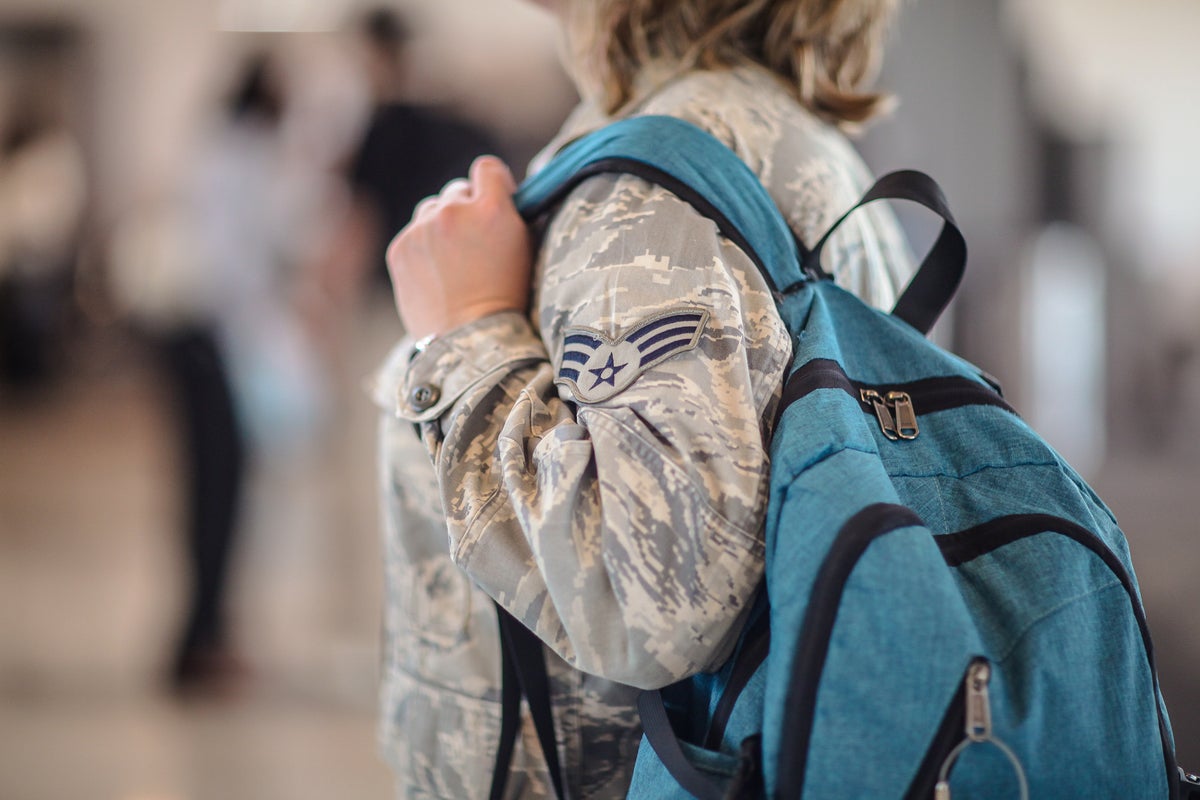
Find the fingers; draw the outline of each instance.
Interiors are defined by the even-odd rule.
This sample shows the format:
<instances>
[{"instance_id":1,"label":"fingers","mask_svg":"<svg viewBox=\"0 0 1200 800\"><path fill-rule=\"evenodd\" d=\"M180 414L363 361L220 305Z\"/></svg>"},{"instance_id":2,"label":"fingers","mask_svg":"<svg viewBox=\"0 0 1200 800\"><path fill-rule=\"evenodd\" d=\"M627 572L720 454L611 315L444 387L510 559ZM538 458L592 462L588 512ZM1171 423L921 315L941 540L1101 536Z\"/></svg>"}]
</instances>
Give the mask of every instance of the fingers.
<instances>
[{"instance_id":1,"label":"fingers","mask_svg":"<svg viewBox=\"0 0 1200 800\"><path fill-rule=\"evenodd\" d=\"M501 160L494 156L481 156L474 161L470 169L469 178L475 192L482 195L497 194L511 195L517 188L517 183L509 167Z\"/></svg>"},{"instance_id":2,"label":"fingers","mask_svg":"<svg viewBox=\"0 0 1200 800\"><path fill-rule=\"evenodd\" d=\"M425 198L415 206L412 218L414 222L420 221L445 204L470 202L479 199L508 198L517 190L517 183L509 167L499 158L489 155L479 157L472 163L468 178L458 178L447 183L439 193Z\"/></svg>"},{"instance_id":3,"label":"fingers","mask_svg":"<svg viewBox=\"0 0 1200 800\"><path fill-rule=\"evenodd\" d=\"M470 181L465 178L458 178L446 183L438 197L444 201L453 202L458 202L470 200L474 193L474 189Z\"/></svg>"},{"instance_id":4,"label":"fingers","mask_svg":"<svg viewBox=\"0 0 1200 800\"><path fill-rule=\"evenodd\" d=\"M439 195L433 195L425 198L418 203L414 208L411 220L417 222L434 210L438 203L439 199Z\"/></svg>"}]
</instances>

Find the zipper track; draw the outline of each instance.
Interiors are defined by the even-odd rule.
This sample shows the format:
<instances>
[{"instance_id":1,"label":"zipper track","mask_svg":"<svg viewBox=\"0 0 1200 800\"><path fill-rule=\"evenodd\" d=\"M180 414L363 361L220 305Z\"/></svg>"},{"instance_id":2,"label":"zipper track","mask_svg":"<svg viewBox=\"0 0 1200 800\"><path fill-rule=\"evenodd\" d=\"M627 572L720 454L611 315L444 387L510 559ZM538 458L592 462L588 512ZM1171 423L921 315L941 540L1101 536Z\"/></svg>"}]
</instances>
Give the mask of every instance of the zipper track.
<instances>
[{"instance_id":1,"label":"zipper track","mask_svg":"<svg viewBox=\"0 0 1200 800\"><path fill-rule=\"evenodd\" d=\"M963 531L934 537L948 566L956 567L1025 538L1044 533L1052 533L1064 536L1092 551L1119 580L1127 595L1140 632L1155 691L1155 704L1170 796L1173 800L1178 797L1177 762L1162 707L1158 699L1160 688L1151 636L1144 608L1138 599L1131 575L1114 553L1095 533L1069 520L1051 515L1033 514L1001 517Z\"/></svg>"},{"instance_id":2,"label":"zipper track","mask_svg":"<svg viewBox=\"0 0 1200 800\"><path fill-rule=\"evenodd\" d=\"M915 513L902 505L876 504L864 508L843 526L818 572L802 624L797 658L786 694L782 740L791 743L789 750L796 758L779 758L775 796L782 799L802 796L819 687L843 591L856 565L872 542L895 530L924 523ZM1155 691L1155 703L1170 799L1178 800L1179 788L1176 759L1159 699L1159 684L1148 623L1127 569L1097 535L1071 521L1049 515L1014 515L1002 517L963 531L934 537L948 566L956 567L1019 540L1043 533L1061 534L1092 551L1113 572L1125 589L1139 627ZM930 763L935 771L941 765L939 747L948 740L950 749L957 741L950 733L961 730L965 712L960 691L954 697L905 798L922 798Z\"/></svg>"},{"instance_id":3,"label":"zipper track","mask_svg":"<svg viewBox=\"0 0 1200 800\"><path fill-rule=\"evenodd\" d=\"M813 359L791 375L786 383L781 397L779 415L792 404L819 389L839 389L845 391L868 413L874 413L873 407L862 399L862 390L893 391L909 394L919 415L972 405L988 405L997 407L1016 415L1015 411L992 387L962 376L933 377L899 384L869 384L851 379L837 362L830 359Z\"/></svg>"},{"instance_id":4,"label":"zipper track","mask_svg":"<svg viewBox=\"0 0 1200 800\"><path fill-rule=\"evenodd\" d=\"M947 756L964 737L964 730L966 722L966 679L974 665L988 660L981 657L971 658L960 680L958 688L947 709L922 762L905 796L905 800L926 800L933 796L940 769Z\"/></svg>"}]
</instances>

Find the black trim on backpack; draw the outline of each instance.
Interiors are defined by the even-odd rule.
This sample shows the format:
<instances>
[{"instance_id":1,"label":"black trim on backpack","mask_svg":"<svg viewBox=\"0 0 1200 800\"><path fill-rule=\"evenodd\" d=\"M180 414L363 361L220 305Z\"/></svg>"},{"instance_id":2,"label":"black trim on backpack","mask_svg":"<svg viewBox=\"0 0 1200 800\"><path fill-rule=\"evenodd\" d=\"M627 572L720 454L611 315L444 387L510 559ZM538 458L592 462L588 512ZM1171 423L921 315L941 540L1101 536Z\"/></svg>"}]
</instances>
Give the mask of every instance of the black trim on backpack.
<instances>
[{"instance_id":1,"label":"black trim on backpack","mask_svg":"<svg viewBox=\"0 0 1200 800\"><path fill-rule=\"evenodd\" d=\"M711 750L719 750L730 718L737 700L753 675L765 660L769 652L770 640L770 616L769 607L763 610L747 632L721 696L710 718L709 727L704 743L705 748Z\"/></svg>"},{"instance_id":2,"label":"black trim on backpack","mask_svg":"<svg viewBox=\"0 0 1200 800\"><path fill-rule=\"evenodd\" d=\"M836 361L829 359L813 359L791 374L785 383L777 414L781 415L792 404L819 389L841 389L851 396L869 414L875 413L872 405L862 399L862 389L873 389L881 392L894 391L910 395L917 415L938 412L971 405L988 405L997 407L1016 415L1015 411L992 387L962 376L933 377L905 383L881 385L864 383L850 378Z\"/></svg>"},{"instance_id":3,"label":"black trim on backpack","mask_svg":"<svg viewBox=\"0 0 1200 800\"><path fill-rule=\"evenodd\" d=\"M814 583L801 626L801 635L796 647L797 656L785 697L781 741L788 742L788 754L781 754L777 773L776 798L800 798L804 784L810 741L815 718L818 690L840 604L840 599L850 576L859 560L873 541L896 530L925 524L915 512L904 506L879 503L865 507L843 525L824 560Z\"/></svg>"},{"instance_id":4,"label":"black trim on backpack","mask_svg":"<svg viewBox=\"0 0 1200 800\"><path fill-rule=\"evenodd\" d=\"M699 800L723 800L726 794L717 782L694 766L684 753L679 739L672 728L660 690L642 691L638 698L637 706L646 739L673 779L683 788Z\"/></svg>"},{"instance_id":5,"label":"black trim on backpack","mask_svg":"<svg viewBox=\"0 0 1200 800\"><path fill-rule=\"evenodd\" d=\"M938 535L934 537L948 566L956 567L1019 540L1043 533L1052 533L1064 536L1092 551L1118 579L1128 596L1139 628L1155 691L1155 702L1169 790L1172 800L1179 797L1178 765L1160 700L1160 689L1151 636L1144 608L1140 601L1131 575L1111 549L1093 532L1067 519L1043 514L1028 514L1001 517L960 532Z\"/></svg>"},{"instance_id":6,"label":"black trim on backpack","mask_svg":"<svg viewBox=\"0 0 1200 800\"><path fill-rule=\"evenodd\" d=\"M717 782L694 767L683 752L679 737L671 723L662 691L643 691L638 697L638 708L647 742L676 782L697 797L712 797L729 799L761 797L762 768L761 759L761 735L754 735L741 742L738 771L729 787L723 790ZM768 656L770 642L770 610L764 594L749 625L745 630L734 656L734 662L720 698L711 716L703 747L711 752L720 750L727 726L737 701L752 677Z\"/></svg>"}]
</instances>

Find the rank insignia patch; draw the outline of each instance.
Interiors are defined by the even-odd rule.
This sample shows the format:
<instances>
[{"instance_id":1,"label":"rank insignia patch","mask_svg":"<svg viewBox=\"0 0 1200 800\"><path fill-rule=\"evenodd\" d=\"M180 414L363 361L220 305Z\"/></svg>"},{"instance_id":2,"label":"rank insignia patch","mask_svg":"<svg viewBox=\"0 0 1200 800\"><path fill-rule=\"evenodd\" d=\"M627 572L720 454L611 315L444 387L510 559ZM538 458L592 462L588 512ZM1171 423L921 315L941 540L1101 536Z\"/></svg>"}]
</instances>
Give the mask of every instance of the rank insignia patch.
<instances>
[{"instance_id":1,"label":"rank insignia patch","mask_svg":"<svg viewBox=\"0 0 1200 800\"><path fill-rule=\"evenodd\" d=\"M615 341L599 331L588 328L568 328L565 333L563 355L556 382L567 385L580 402L593 403L609 399L630 385L643 372L669 358L696 347L709 317L708 310L688 307L678 307L645 319Z\"/></svg>"}]
</instances>

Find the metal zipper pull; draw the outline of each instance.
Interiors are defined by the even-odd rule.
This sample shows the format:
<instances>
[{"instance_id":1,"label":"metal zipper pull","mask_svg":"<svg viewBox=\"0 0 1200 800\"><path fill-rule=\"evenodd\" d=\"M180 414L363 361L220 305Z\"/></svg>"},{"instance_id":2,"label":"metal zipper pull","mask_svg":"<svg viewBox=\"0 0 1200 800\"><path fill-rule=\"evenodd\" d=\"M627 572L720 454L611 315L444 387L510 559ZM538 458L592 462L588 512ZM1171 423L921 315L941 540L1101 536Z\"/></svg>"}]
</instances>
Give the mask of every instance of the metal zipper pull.
<instances>
[{"instance_id":1,"label":"metal zipper pull","mask_svg":"<svg viewBox=\"0 0 1200 800\"><path fill-rule=\"evenodd\" d=\"M988 689L991 673L989 664L985 662L975 662L969 669L966 684L966 711L965 734L972 741L978 742L990 740L992 736L992 724Z\"/></svg>"},{"instance_id":2,"label":"metal zipper pull","mask_svg":"<svg viewBox=\"0 0 1200 800\"><path fill-rule=\"evenodd\" d=\"M887 403L891 404L895 410L895 427L898 438L909 440L915 439L918 435L919 431L916 414L910 394L904 392L894 391L888 393L885 399Z\"/></svg>"},{"instance_id":3,"label":"metal zipper pull","mask_svg":"<svg viewBox=\"0 0 1200 800\"><path fill-rule=\"evenodd\" d=\"M988 690L991 672L989 664L985 661L976 661L969 666L965 680L965 739L958 745L944 763L934 793L935 800L952 800L949 782L949 769L963 749L973 742L982 742L990 739L992 728Z\"/></svg>"},{"instance_id":4,"label":"metal zipper pull","mask_svg":"<svg viewBox=\"0 0 1200 800\"><path fill-rule=\"evenodd\" d=\"M883 433L887 438L894 441L900 438L895 423L883 397L878 391L871 389L861 389L860 395L863 402L872 405Z\"/></svg>"},{"instance_id":5,"label":"metal zipper pull","mask_svg":"<svg viewBox=\"0 0 1200 800\"><path fill-rule=\"evenodd\" d=\"M1028 785L1024 770L1014 751L1002 741L993 735L989 693L988 689L991 677L990 663L980 658L969 665L965 681L965 737L951 752L943 762L934 791L934 800L952 800L949 782L949 773L961 752L973 744L990 742L1006 756L1013 768L1018 780L1019 795L1022 800L1028 800Z\"/></svg>"}]
</instances>

